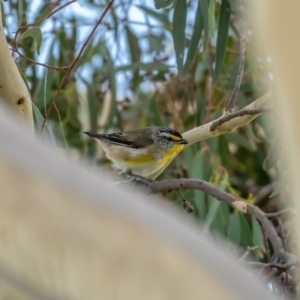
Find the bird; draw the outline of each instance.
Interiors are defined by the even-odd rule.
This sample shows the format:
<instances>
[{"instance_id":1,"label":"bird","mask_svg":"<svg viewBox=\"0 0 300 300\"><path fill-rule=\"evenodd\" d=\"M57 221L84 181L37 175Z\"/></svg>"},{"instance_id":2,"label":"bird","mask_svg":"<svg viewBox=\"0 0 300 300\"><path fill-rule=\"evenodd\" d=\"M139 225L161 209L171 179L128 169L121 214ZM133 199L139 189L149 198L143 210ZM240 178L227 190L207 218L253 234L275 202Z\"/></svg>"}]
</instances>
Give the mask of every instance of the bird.
<instances>
[{"instance_id":1,"label":"bird","mask_svg":"<svg viewBox=\"0 0 300 300\"><path fill-rule=\"evenodd\" d=\"M156 172L169 163L184 147L189 142L177 131L169 127L151 126L117 133L105 134L101 134L89 132L82 132L100 143L108 159L112 161L114 167L127 174L133 176L150 179L154 177Z\"/></svg>"}]
</instances>

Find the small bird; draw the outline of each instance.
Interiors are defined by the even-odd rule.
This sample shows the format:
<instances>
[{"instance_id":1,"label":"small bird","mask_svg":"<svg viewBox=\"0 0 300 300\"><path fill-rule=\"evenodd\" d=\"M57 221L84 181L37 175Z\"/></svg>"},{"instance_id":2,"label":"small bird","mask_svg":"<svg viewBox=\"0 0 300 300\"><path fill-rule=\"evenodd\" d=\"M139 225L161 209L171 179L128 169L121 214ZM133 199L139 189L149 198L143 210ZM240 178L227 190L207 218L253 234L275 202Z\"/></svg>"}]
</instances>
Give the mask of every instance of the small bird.
<instances>
[{"instance_id":1,"label":"small bird","mask_svg":"<svg viewBox=\"0 0 300 300\"><path fill-rule=\"evenodd\" d=\"M162 127L152 126L139 129L130 130L125 132L108 134L100 134L88 132L83 132L98 141L105 151L107 158L111 160L116 168L130 175L144 177L151 179L151 175L153 175L159 170L170 162L183 148L185 144L189 144L187 140L182 138L181 134L175 130L167 127Z\"/></svg>"}]
</instances>

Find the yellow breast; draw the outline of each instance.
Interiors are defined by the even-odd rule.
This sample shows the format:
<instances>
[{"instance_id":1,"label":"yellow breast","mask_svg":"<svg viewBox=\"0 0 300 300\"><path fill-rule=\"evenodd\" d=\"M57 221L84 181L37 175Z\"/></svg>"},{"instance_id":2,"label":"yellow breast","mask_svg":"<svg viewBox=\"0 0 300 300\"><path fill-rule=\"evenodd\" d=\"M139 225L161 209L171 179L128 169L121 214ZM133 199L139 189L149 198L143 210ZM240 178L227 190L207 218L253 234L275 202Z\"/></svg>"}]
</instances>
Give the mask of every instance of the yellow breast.
<instances>
[{"instance_id":1,"label":"yellow breast","mask_svg":"<svg viewBox=\"0 0 300 300\"><path fill-rule=\"evenodd\" d=\"M152 161L155 163L157 163L161 166L165 165L167 163L179 152L183 149L184 145L177 145L173 147L168 151L164 154L163 158L158 160L156 159L151 155L146 155L128 156L124 158L124 161L130 164L141 164L148 163Z\"/></svg>"},{"instance_id":2,"label":"yellow breast","mask_svg":"<svg viewBox=\"0 0 300 300\"><path fill-rule=\"evenodd\" d=\"M162 166L166 164L178 153L183 149L184 145L177 145L173 147L169 150L169 151L165 153L164 157L160 160L159 161L160 165Z\"/></svg>"}]
</instances>

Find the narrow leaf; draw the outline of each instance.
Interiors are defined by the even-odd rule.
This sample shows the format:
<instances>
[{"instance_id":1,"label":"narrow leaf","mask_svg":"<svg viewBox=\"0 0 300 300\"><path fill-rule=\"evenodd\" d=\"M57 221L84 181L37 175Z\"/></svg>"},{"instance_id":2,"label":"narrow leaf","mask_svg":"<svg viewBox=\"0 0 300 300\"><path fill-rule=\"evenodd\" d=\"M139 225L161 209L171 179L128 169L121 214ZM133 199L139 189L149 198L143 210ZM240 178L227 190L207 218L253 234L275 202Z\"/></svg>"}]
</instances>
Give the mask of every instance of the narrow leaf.
<instances>
[{"instance_id":1,"label":"narrow leaf","mask_svg":"<svg viewBox=\"0 0 300 300\"><path fill-rule=\"evenodd\" d=\"M271 198L278 195L283 191L286 186L288 181L287 178L288 176L285 174L283 174L278 183L277 184L277 185L272 193L269 197L270 198Z\"/></svg>"},{"instance_id":2,"label":"narrow leaf","mask_svg":"<svg viewBox=\"0 0 300 300\"><path fill-rule=\"evenodd\" d=\"M128 26L126 26L125 29L127 35L127 39L130 51L131 58L132 62L140 62L141 52L139 44L138 39L136 36Z\"/></svg>"},{"instance_id":3,"label":"narrow leaf","mask_svg":"<svg viewBox=\"0 0 300 300\"><path fill-rule=\"evenodd\" d=\"M149 16L159 21L168 27L167 26L170 22L168 16L168 15L165 14L161 12L157 12L153 10L143 6L139 5L136 6L143 11Z\"/></svg>"},{"instance_id":4,"label":"narrow leaf","mask_svg":"<svg viewBox=\"0 0 300 300\"><path fill-rule=\"evenodd\" d=\"M40 53L40 49L42 41L42 35L40 27L33 27L29 29L22 34L21 39L23 39L27 37L30 37L34 39L35 43L36 50L39 56Z\"/></svg>"},{"instance_id":5,"label":"narrow leaf","mask_svg":"<svg viewBox=\"0 0 300 300\"><path fill-rule=\"evenodd\" d=\"M216 52L216 62L214 75L213 84L217 84L216 83L221 72L225 56L227 43L229 26L230 14L230 5L228 0L223 0L221 5L219 18L218 31L217 43Z\"/></svg>"},{"instance_id":6,"label":"narrow leaf","mask_svg":"<svg viewBox=\"0 0 300 300\"><path fill-rule=\"evenodd\" d=\"M214 36L215 24L215 1L213 0L209 0L208 11L208 15L209 25L208 34L209 38L212 38Z\"/></svg>"},{"instance_id":7,"label":"narrow leaf","mask_svg":"<svg viewBox=\"0 0 300 300\"><path fill-rule=\"evenodd\" d=\"M177 66L179 75L182 75L183 68L183 64L185 45L185 31L186 23L187 7L186 0L177 0L174 11L173 22L173 29L172 34L173 38L176 57Z\"/></svg>"},{"instance_id":8,"label":"narrow leaf","mask_svg":"<svg viewBox=\"0 0 300 300\"><path fill-rule=\"evenodd\" d=\"M174 1L175 0L154 0L155 4L155 8L157 9L164 8L171 5Z\"/></svg>"},{"instance_id":9,"label":"narrow leaf","mask_svg":"<svg viewBox=\"0 0 300 300\"><path fill-rule=\"evenodd\" d=\"M228 237L234 244L239 245L240 243L240 237L241 233L240 228L240 222L239 218L238 211L235 211L233 215L232 214L231 219L228 230Z\"/></svg>"},{"instance_id":10,"label":"narrow leaf","mask_svg":"<svg viewBox=\"0 0 300 300\"><path fill-rule=\"evenodd\" d=\"M209 16L208 5L207 0L198 0L198 2L200 5L203 20L204 32L204 48L206 48L208 42L209 34Z\"/></svg>"},{"instance_id":11,"label":"narrow leaf","mask_svg":"<svg viewBox=\"0 0 300 300\"><path fill-rule=\"evenodd\" d=\"M195 55L196 52L198 48L199 43L204 27L203 19L201 9L200 2L198 2L198 5L196 13L194 26L189 48L188 50L186 59L183 70L183 76L188 72L193 62Z\"/></svg>"}]
</instances>

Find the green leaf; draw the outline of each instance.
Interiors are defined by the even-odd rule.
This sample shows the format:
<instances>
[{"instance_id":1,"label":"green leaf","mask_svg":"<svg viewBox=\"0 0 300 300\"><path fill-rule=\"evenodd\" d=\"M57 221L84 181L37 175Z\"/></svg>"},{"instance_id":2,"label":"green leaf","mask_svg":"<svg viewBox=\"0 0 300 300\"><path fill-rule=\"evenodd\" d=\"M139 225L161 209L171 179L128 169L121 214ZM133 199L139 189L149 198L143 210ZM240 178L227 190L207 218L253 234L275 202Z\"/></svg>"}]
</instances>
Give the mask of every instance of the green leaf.
<instances>
[{"instance_id":1,"label":"green leaf","mask_svg":"<svg viewBox=\"0 0 300 300\"><path fill-rule=\"evenodd\" d=\"M208 205L209 207L207 215L205 220L204 223L206 225L205 230L206 231L209 229L223 236L227 236L227 228L229 221L229 208L227 204L223 202L218 201L210 195L208 198Z\"/></svg>"},{"instance_id":2,"label":"green leaf","mask_svg":"<svg viewBox=\"0 0 300 300\"><path fill-rule=\"evenodd\" d=\"M198 1L200 4L201 11L203 20L204 28L204 48L206 48L208 42L209 34L209 16L208 5L207 0L198 0Z\"/></svg>"},{"instance_id":3,"label":"green leaf","mask_svg":"<svg viewBox=\"0 0 300 300\"><path fill-rule=\"evenodd\" d=\"M259 246L263 248L264 246L263 239L260 227L258 221L256 220L254 216L253 215L251 220L252 226L252 242L254 246Z\"/></svg>"},{"instance_id":4,"label":"green leaf","mask_svg":"<svg viewBox=\"0 0 300 300\"><path fill-rule=\"evenodd\" d=\"M231 219L228 230L228 238L235 244L242 247L246 248L253 245L253 239L251 231L248 223L246 219L245 215L236 210L232 216Z\"/></svg>"},{"instance_id":5,"label":"green leaf","mask_svg":"<svg viewBox=\"0 0 300 300\"><path fill-rule=\"evenodd\" d=\"M239 245L240 243L240 221L238 213L238 211L235 211L231 218L229 225L228 232L228 237L234 244Z\"/></svg>"},{"instance_id":6,"label":"green leaf","mask_svg":"<svg viewBox=\"0 0 300 300\"><path fill-rule=\"evenodd\" d=\"M206 218L204 222L205 226L205 232L209 231L207 230L212 226L213 222L217 215L218 210L221 202L216 200L216 199L211 196L209 196L209 207L208 212Z\"/></svg>"},{"instance_id":7,"label":"green leaf","mask_svg":"<svg viewBox=\"0 0 300 300\"><path fill-rule=\"evenodd\" d=\"M126 26L125 29L127 36L128 43L132 62L139 62L140 60L141 54L141 50L138 42L138 38L136 36L128 26Z\"/></svg>"},{"instance_id":8,"label":"green leaf","mask_svg":"<svg viewBox=\"0 0 300 300\"><path fill-rule=\"evenodd\" d=\"M248 246L252 246L252 234L248 223L245 215L240 212L238 212L239 217L240 221L240 226L241 234L240 241L240 245L246 249Z\"/></svg>"},{"instance_id":9,"label":"green leaf","mask_svg":"<svg viewBox=\"0 0 300 300\"><path fill-rule=\"evenodd\" d=\"M191 175L192 178L203 179L203 151L198 151L200 152L197 152L194 158L192 166ZM206 211L205 194L201 191L197 190L196 189L194 193L195 205L200 215L201 219L204 219L206 215Z\"/></svg>"},{"instance_id":10,"label":"green leaf","mask_svg":"<svg viewBox=\"0 0 300 300\"><path fill-rule=\"evenodd\" d=\"M230 143L234 143L250 151L251 152L255 152L253 151L257 149L254 149L252 145L249 141L249 139L247 139L242 135L238 132L232 132L227 134L226 133L226 138L229 144Z\"/></svg>"},{"instance_id":11,"label":"green leaf","mask_svg":"<svg viewBox=\"0 0 300 300\"><path fill-rule=\"evenodd\" d=\"M126 65L121 66L116 68L116 72L121 71L135 71L139 70L148 71L168 71L169 69L169 67L163 63L159 62L144 63L138 62L133 62L133 63Z\"/></svg>"},{"instance_id":12,"label":"green leaf","mask_svg":"<svg viewBox=\"0 0 300 300\"><path fill-rule=\"evenodd\" d=\"M173 38L176 57L177 66L179 75L182 75L185 45L185 29L186 25L187 7L186 0L177 0L174 11L173 20L173 27L172 34Z\"/></svg>"},{"instance_id":13,"label":"green leaf","mask_svg":"<svg viewBox=\"0 0 300 300\"><path fill-rule=\"evenodd\" d=\"M193 62L195 55L196 52L198 48L199 43L204 27L200 3L199 1L196 13L194 26L189 48L187 54L186 60L184 66L182 75L185 75L189 70Z\"/></svg>"},{"instance_id":14,"label":"green leaf","mask_svg":"<svg viewBox=\"0 0 300 300\"><path fill-rule=\"evenodd\" d=\"M229 0L223 0L221 5L219 18L218 31L217 43L216 52L216 60L214 76L213 80L213 84L216 84L217 81L221 72L225 56L227 43L229 26L230 14L230 5L228 1Z\"/></svg>"},{"instance_id":15,"label":"green leaf","mask_svg":"<svg viewBox=\"0 0 300 300\"><path fill-rule=\"evenodd\" d=\"M42 35L40 27L32 27L26 31L21 35L21 39L26 39L24 38L30 37L34 39L35 43L35 47L38 55L40 54L40 49L42 41Z\"/></svg>"},{"instance_id":16,"label":"green leaf","mask_svg":"<svg viewBox=\"0 0 300 300\"><path fill-rule=\"evenodd\" d=\"M283 191L286 186L288 181L287 179L287 175L285 174L283 174L283 175L280 179L274 190L270 196L268 197L271 198L278 195Z\"/></svg>"},{"instance_id":17,"label":"green leaf","mask_svg":"<svg viewBox=\"0 0 300 300\"><path fill-rule=\"evenodd\" d=\"M164 8L171 5L174 1L175 0L154 0L156 10L157 9Z\"/></svg>"},{"instance_id":18,"label":"green leaf","mask_svg":"<svg viewBox=\"0 0 300 300\"><path fill-rule=\"evenodd\" d=\"M143 11L149 16L150 16L164 24L166 27L170 27L167 25L170 25L170 22L167 14L161 12L157 12L153 10L143 6L137 5L137 7Z\"/></svg>"},{"instance_id":19,"label":"green leaf","mask_svg":"<svg viewBox=\"0 0 300 300\"><path fill-rule=\"evenodd\" d=\"M208 34L209 38L213 37L214 36L215 24L215 1L213 0L209 0L208 11L208 15L209 25Z\"/></svg>"}]
</instances>

